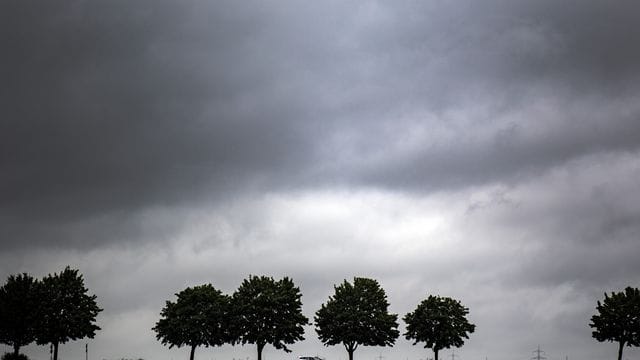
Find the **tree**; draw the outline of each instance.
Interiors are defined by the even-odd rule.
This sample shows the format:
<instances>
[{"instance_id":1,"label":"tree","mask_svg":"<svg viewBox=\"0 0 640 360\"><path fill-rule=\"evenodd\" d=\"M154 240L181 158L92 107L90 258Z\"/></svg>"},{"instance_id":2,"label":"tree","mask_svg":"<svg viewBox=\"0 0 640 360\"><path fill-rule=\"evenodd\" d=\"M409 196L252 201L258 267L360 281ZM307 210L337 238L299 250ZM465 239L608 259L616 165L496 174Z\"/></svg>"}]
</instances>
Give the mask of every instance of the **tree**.
<instances>
[{"instance_id":1,"label":"tree","mask_svg":"<svg viewBox=\"0 0 640 360\"><path fill-rule=\"evenodd\" d=\"M13 347L15 357L19 354L20 347L25 346L36 340L36 320L38 319L39 301L38 296L39 286L39 282L29 275L25 273L17 275L10 275L7 280L6 284L0 288L0 342Z\"/></svg>"},{"instance_id":2,"label":"tree","mask_svg":"<svg viewBox=\"0 0 640 360\"><path fill-rule=\"evenodd\" d=\"M286 345L304 339L304 326L309 324L308 319L302 313L301 294L299 288L295 286L292 280L287 277L277 281L270 277L263 276L257 277L252 276L244 280L233 296L232 301L234 312L234 330L236 338L235 342L256 344L258 360L262 360L262 351L265 345L269 344L286 352L291 352Z\"/></svg>"},{"instance_id":3,"label":"tree","mask_svg":"<svg viewBox=\"0 0 640 360\"><path fill-rule=\"evenodd\" d=\"M446 297L430 296L427 299L422 301L413 312L408 313L403 319L407 325L405 336L407 340L414 340L413 346L420 342L425 342L425 348L429 348L433 349L435 360L438 360L438 351L452 346L459 347L464 344L464 339L468 339L468 334L473 333L475 329L475 325L468 322L466 316L468 313L468 308L464 307L459 301Z\"/></svg>"},{"instance_id":4,"label":"tree","mask_svg":"<svg viewBox=\"0 0 640 360\"><path fill-rule=\"evenodd\" d=\"M618 360L621 360L624 346L640 346L640 289L628 287L621 293L612 292L610 296L605 293L605 298L603 302L597 301L597 308L598 314L592 316L589 326L595 329L591 334L595 339L601 342L605 341L618 342Z\"/></svg>"},{"instance_id":5,"label":"tree","mask_svg":"<svg viewBox=\"0 0 640 360\"><path fill-rule=\"evenodd\" d=\"M197 346L220 346L232 340L229 330L230 314L230 298L209 284L192 287L188 287L179 293L175 294L178 298L176 302L167 301L161 312L161 318L153 329L156 333L156 337L165 345L169 344L169 348L175 346L180 347L186 345L191 347L190 360L194 359L195 350Z\"/></svg>"},{"instance_id":6,"label":"tree","mask_svg":"<svg viewBox=\"0 0 640 360\"><path fill-rule=\"evenodd\" d=\"M349 360L353 360L353 354L359 345L368 346L392 346L399 335L397 319L397 314L388 313L389 304L385 293L376 280L355 277L352 285L346 280L339 286L334 286L335 294L329 297L328 301L316 312L315 321L316 331L320 339L326 346L335 345L342 343L349 355Z\"/></svg>"},{"instance_id":7,"label":"tree","mask_svg":"<svg viewBox=\"0 0 640 360\"><path fill-rule=\"evenodd\" d=\"M95 323L97 314L101 311L96 302L96 295L87 295L88 290L84 285L83 277L78 270L67 267L58 274L48 275L41 280L40 293L41 309L38 324L36 342L41 345L52 343L53 349L53 360L57 360L59 344L63 344L70 340L75 340L87 337L93 338L96 331L101 329Z\"/></svg>"}]
</instances>

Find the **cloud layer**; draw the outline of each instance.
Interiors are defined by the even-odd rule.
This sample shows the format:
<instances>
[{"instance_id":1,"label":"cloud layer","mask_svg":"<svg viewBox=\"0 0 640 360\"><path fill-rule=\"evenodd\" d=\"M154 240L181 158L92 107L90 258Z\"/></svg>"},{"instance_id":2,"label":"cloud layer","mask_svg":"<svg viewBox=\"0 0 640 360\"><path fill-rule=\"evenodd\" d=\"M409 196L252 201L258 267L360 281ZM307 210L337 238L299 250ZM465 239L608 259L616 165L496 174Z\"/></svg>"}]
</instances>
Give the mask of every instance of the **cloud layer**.
<instances>
[{"instance_id":1,"label":"cloud layer","mask_svg":"<svg viewBox=\"0 0 640 360\"><path fill-rule=\"evenodd\" d=\"M70 264L80 268L105 310L99 319L103 330L91 343L100 359L138 356L162 360L185 355L157 344L150 330L165 300L186 286L209 282L229 293L249 274L291 275L302 288L306 313L310 318L338 281L355 276L375 276L386 288L394 311L404 315L428 294L455 296L469 306L478 331L459 352L461 358L528 359L531 351L540 343L551 359L607 357L616 347L593 341L587 323L602 292L639 285L640 176L640 55L635 2L555 1L518 2L497 0L485 2L285 2L111 2L98 4L81 1L51 4L7 3L0 12L0 40L6 50L0 65L4 85L0 91L0 276L23 271L41 276ZM400 338L394 349L362 349L362 358L423 359L432 355ZM346 356L340 349L323 348L310 326L306 341L295 346L293 355L322 354L332 359ZM202 350L202 357L243 359L253 355L253 348ZM75 344L62 357L79 359ZM29 348L34 356L46 357L43 348ZM287 357L273 350L266 358Z\"/></svg>"}]
</instances>

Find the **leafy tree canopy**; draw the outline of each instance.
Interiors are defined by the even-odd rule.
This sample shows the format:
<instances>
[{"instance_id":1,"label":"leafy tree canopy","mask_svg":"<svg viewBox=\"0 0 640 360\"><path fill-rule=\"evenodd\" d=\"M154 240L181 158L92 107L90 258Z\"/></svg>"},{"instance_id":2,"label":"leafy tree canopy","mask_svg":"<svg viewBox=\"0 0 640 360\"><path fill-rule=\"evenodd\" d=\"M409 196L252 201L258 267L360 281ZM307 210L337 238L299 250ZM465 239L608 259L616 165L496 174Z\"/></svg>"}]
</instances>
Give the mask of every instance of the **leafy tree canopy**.
<instances>
[{"instance_id":1,"label":"leafy tree canopy","mask_svg":"<svg viewBox=\"0 0 640 360\"><path fill-rule=\"evenodd\" d=\"M605 294L605 298L602 303L599 300L596 307L598 314L592 316L589 326L594 329L592 336L597 340L601 342L605 341L618 342L619 346L618 359L621 359L624 346L640 346L640 289L628 287L624 291L619 293L613 292L609 295Z\"/></svg>"},{"instance_id":2,"label":"leafy tree canopy","mask_svg":"<svg viewBox=\"0 0 640 360\"><path fill-rule=\"evenodd\" d=\"M316 312L315 321L316 331L321 341L328 346L342 343L352 359L353 353L359 345L370 346L392 346L399 335L397 319L397 314L389 314L388 309L389 304L385 293L377 281L372 279L355 277L352 285L346 279L340 286L334 286L335 294L329 297L328 301Z\"/></svg>"},{"instance_id":3,"label":"leafy tree canopy","mask_svg":"<svg viewBox=\"0 0 640 360\"><path fill-rule=\"evenodd\" d=\"M234 310L234 328L238 342L256 344L258 348L258 360L260 360L262 350L266 344L270 344L276 348L289 352L287 345L303 339L304 330L303 326L308 324L308 320L302 313L301 293L299 289L288 276L276 282L272 277L260 276L249 276L234 293L232 301Z\"/></svg>"},{"instance_id":4,"label":"leafy tree canopy","mask_svg":"<svg viewBox=\"0 0 640 360\"><path fill-rule=\"evenodd\" d=\"M414 340L414 345L420 342L425 342L425 348L429 348L433 349L436 360L438 359L438 351L445 348L456 347L461 347L464 343L464 339L468 339L468 335L475 331L475 325L469 323L466 317L469 310L458 301L447 297L430 296L421 302L414 311L407 314L403 319L407 325L405 336L407 340Z\"/></svg>"},{"instance_id":5,"label":"leafy tree canopy","mask_svg":"<svg viewBox=\"0 0 640 360\"><path fill-rule=\"evenodd\" d=\"M230 298L209 284L187 288L176 294L177 298L176 302L167 301L161 312L161 318L153 329L156 333L156 337L165 345L181 347L186 345L191 347L190 359L193 359L195 348L202 345L207 346L219 346L232 340L231 336L228 330L230 321Z\"/></svg>"},{"instance_id":6,"label":"leafy tree canopy","mask_svg":"<svg viewBox=\"0 0 640 360\"><path fill-rule=\"evenodd\" d=\"M87 337L93 338L96 331L101 329L95 323L97 314L101 311L96 302L96 295L87 295L88 290L84 285L83 277L78 271L67 266L60 274L47 275L41 282L40 290L41 311L38 325L37 344L43 344L52 343L54 350L54 360L57 360L58 344Z\"/></svg>"},{"instance_id":7,"label":"leafy tree canopy","mask_svg":"<svg viewBox=\"0 0 640 360\"><path fill-rule=\"evenodd\" d=\"M0 342L8 345L14 347L14 355L18 355L20 347L25 346L36 340L36 320L38 319L39 303L38 294L39 288L39 282L29 275L25 273L23 274L9 276L5 285L0 288Z\"/></svg>"}]
</instances>

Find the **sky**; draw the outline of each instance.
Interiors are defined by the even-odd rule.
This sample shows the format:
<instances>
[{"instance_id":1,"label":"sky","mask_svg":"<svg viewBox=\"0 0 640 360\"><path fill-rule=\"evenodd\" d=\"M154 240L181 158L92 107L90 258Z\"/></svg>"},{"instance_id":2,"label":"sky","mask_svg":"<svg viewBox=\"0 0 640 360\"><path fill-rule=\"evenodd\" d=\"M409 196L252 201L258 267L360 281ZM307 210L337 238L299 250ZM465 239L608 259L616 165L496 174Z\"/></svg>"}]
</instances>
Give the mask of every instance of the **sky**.
<instances>
[{"instance_id":1,"label":"sky","mask_svg":"<svg viewBox=\"0 0 640 360\"><path fill-rule=\"evenodd\" d=\"M387 293L391 311L401 318L429 295L453 296L469 308L469 320L478 326L452 360L529 360L539 344L549 360L614 358L618 345L594 341L588 323L604 293L640 284L640 35L637 22L640 3L631 0L341 1L5 1L0 8L0 226L0 279L23 271L39 278L69 266L79 269L103 310L96 320L101 329L93 339L70 342L59 347L61 359L82 360L87 342L91 359L187 359L188 349L169 349L158 342L152 329L166 300L186 287L208 283L230 295L249 274L292 278L303 294L303 312L310 319L333 292L333 286L356 276L376 278ZM265 347L264 360L291 360L303 355L318 355L329 360L346 360L344 348L322 346L312 325L307 327L304 340L291 346L292 354ZM424 360L433 354L401 336L393 347L360 347L355 354L356 360ZM196 359L217 360L256 359L254 346L198 348ZM23 350L33 359L48 359L48 347L32 345ZM624 358L639 358L640 349L626 348ZM451 359L450 349L440 354Z\"/></svg>"}]
</instances>

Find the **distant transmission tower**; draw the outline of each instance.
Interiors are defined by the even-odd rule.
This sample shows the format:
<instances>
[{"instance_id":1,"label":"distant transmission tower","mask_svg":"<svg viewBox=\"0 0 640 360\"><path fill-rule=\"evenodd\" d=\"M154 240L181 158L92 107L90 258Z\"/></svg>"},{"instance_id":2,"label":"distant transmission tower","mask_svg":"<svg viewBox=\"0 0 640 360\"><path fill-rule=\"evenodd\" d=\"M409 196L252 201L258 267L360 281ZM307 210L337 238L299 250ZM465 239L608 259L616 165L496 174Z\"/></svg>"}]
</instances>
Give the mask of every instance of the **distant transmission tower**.
<instances>
[{"instance_id":1,"label":"distant transmission tower","mask_svg":"<svg viewBox=\"0 0 640 360\"><path fill-rule=\"evenodd\" d=\"M546 353L545 352L541 350L539 344L536 351L535 349L533 352L536 355L530 359L533 360L545 360L548 358L542 355L542 354Z\"/></svg>"},{"instance_id":2,"label":"distant transmission tower","mask_svg":"<svg viewBox=\"0 0 640 360\"><path fill-rule=\"evenodd\" d=\"M451 360L455 360L456 357L460 357L459 356L455 354L455 350L452 350L452 352L450 358L451 356Z\"/></svg>"}]
</instances>

